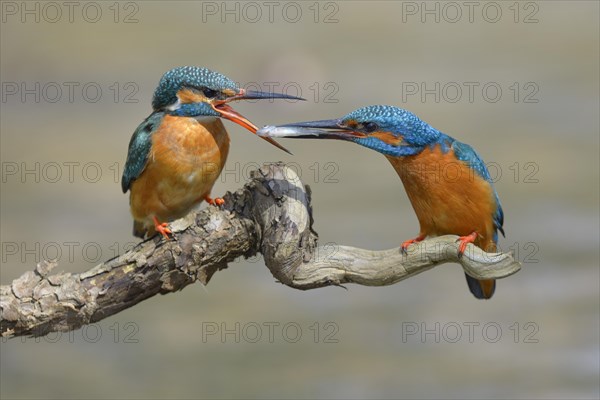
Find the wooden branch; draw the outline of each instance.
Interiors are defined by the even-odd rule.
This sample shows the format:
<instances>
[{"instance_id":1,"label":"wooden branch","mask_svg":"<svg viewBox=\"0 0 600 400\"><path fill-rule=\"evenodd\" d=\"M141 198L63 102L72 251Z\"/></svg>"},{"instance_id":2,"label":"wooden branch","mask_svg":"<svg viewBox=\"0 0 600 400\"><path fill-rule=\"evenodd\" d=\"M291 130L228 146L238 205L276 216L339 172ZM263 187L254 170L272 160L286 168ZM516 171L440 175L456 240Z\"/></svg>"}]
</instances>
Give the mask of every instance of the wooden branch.
<instances>
[{"instance_id":1,"label":"wooden branch","mask_svg":"<svg viewBox=\"0 0 600 400\"><path fill-rule=\"evenodd\" d=\"M403 255L398 248L380 251L373 251L344 246L317 246L317 234L311 229L313 225L309 186L304 186L293 170L280 163L266 165L252 173L250 182L236 192L226 194L224 208L209 207L170 224L176 240L164 241L158 236L141 243L130 251L80 274L50 273L57 263L44 261L8 285L0 286L0 333L5 337L28 335L39 336L52 332L72 330L103 319L155 295L175 292L196 281L207 284L214 273L240 256L249 257L259 252L263 254L266 265L277 280L290 287L303 290L348 283L375 286L389 285L447 262L459 262L467 274L479 279L504 278L518 271L521 265L508 253L491 254L470 244L463 258L457 259L457 236L446 236L429 239L411 247L407 255Z\"/></svg>"}]
</instances>

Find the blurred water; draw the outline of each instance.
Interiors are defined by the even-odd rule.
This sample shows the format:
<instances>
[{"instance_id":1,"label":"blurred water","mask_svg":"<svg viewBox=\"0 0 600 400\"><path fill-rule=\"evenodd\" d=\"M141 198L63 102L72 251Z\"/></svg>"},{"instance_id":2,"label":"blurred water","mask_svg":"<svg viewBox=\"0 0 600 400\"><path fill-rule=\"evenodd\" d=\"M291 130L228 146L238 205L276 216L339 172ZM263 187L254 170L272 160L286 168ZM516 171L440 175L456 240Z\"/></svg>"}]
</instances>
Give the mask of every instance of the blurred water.
<instances>
[{"instance_id":1,"label":"blurred water","mask_svg":"<svg viewBox=\"0 0 600 400\"><path fill-rule=\"evenodd\" d=\"M321 2L316 23L314 3L297 3L302 17L294 23L294 3L278 2L270 23L267 5L258 2L262 17L254 21L253 9L239 2L225 3L234 13L224 15L224 2L118 2L118 17L108 3L98 3L103 16L94 24L75 11L72 24L65 15L54 23L52 10L38 3L40 21L20 14L23 2L4 2L0 38L2 95L0 129L3 175L0 198L3 285L32 268L37 257L61 253L61 269L78 273L134 243L127 203L118 183L131 132L150 111L151 94L162 73L176 65L209 66L250 87L300 90L308 102L239 103L236 108L259 125L337 117L366 104L391 104L410 109L437 128L472 145L496 170L498 191L505 211L507 236L500 247L518 251L524 270L499 283L492 301L476 301L469 293L458 265L446 265L391 287L295 291L275 283L260 259L237 262L216 275L206 288L195 285L178 294L151 299L89 328L36 341L16 339L0 343L0 396L7 398L599 398L599 116L599 7L597 2L478 2L471 23L464 5L456 22L450 3L428 2L426 6L441 13L421 15L425 2ZM216 194L242 186L252 167L266 161L293 161L313 191L315 226L321 241L379 249L392 247L417 233L418 224L397 176L382 156L346 142L285 141L295 155L289 156L227 122L233 141L226 174L214 188ZM33 89L39 81L38 94L23 94L21 84ZM63 88L62 96L54 103L53 83ZM499 87L503 95L494 103L493 89ZM93 90L99 86L103 93L95 103ZM69 98L68 83L74 82L73 102ZM493 13L495 4L502 14L497 23ZM467 85L476 87L470 102ZM256 325L262 335L254 344ZM454 102L456 86L463 92ZM233 331L221 338L222 328ZM216 325L220 333L207 334Z\"/></svg>"}]
</instances>

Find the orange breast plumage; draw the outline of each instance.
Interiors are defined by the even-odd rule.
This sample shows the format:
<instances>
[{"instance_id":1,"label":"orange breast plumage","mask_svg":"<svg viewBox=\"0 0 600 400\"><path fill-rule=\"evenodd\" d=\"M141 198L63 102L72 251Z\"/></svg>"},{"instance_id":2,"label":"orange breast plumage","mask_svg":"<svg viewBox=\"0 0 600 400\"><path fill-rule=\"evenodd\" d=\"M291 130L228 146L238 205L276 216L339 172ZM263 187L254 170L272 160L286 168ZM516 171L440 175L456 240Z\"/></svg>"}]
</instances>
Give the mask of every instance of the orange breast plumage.
<instances>
[{"instance_id":1,"label":"orange breast plumage","mask_svg":"<svg viewBox=\"0 0 600 400\"><path fill-rule=\"evenodd\" d=\"M444 153L438 145L432 148L427 148L417 155L405 157L387 157L400 177L419 221L421 234L425 236L437 236L446 234L467 235L475 231L479 236L475 243L479 247L491 250L495 230L493 218L496 208L496 202L491 184L480 176L464 162L457 159L452 149Z\"/></svg>"},{"instance_id":2,"label":"orange breast plumage","mask_svg":"<svg viewBox=\"0 0 600 400\"><path fill-rule=\"evenodd\" d=\"M227 158L229 147L229 137L220 119L211 117L197 118L181 117L166 115L157 131L152 135L152 145L145 169L132 184L130 202L132 214L135 220L143 224L147 229L152 230L153 224L152 218L156 217L162 221L169 221L183 216L208 195L222 170Z\"/></svg>"}]
</instances>

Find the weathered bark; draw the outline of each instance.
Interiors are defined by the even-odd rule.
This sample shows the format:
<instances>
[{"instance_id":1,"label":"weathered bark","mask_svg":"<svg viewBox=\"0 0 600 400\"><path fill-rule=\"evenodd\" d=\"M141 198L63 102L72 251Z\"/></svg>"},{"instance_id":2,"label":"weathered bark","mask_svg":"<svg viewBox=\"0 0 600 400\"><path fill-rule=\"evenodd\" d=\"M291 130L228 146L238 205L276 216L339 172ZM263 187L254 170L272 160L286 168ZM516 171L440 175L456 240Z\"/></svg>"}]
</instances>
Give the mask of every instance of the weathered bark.
<instances>
[{"instance_id":1,"label":"weathered bark","mask_svg":"<svg viewBox=\"0 0 600 400\"><path fill-rule=\"evenodd\" d=\"M249 257L259 252L263 254L266 265L277 280L293 288L306 290L331 285L350 283L373 286L389 285L447 262L459 262L467 274L479 279L502 278L517 272L521 265L508 253L486 253L471 244L461 259L457 257L456 235L429 239L411 247L407 255L403 255L398 248L380 251L373 251L344 246L317 247L317 235L312 229L312 214L309 188L303 184L293 170L280 163L266 165L252 174L251 181L236 192L226 194L223 208L210 207L173 222L170 226L176 240L166 241L157 236L138 245L130 251L80 274L62 273L52 274L55 263L43 262L8 285L0 287L0 333L6 337L27 335L40 336L51 332L72 330L115 314L152 296L177 291L196 281L207 284L214 273L240 256Z\"/></svg>"}]
</instances>

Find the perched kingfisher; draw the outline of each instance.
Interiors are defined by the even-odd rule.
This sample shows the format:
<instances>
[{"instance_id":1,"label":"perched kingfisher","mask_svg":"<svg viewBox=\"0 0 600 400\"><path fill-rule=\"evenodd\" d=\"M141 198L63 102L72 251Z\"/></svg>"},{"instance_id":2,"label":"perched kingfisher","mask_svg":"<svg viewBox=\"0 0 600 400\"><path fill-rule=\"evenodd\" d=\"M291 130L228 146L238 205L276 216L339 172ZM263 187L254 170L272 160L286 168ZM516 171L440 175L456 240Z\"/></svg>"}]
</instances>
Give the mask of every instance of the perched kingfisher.
<instances>
[{"instance_id":1,"label":"perched kingfisher","mask_svg":"<svg viewBox=\"0 0 600 400\"><path fill-rule=\"evenodd\" d=\"M448 234L460 235L459 257L463 254L469 242L489 252L496 251L499 230L503 234L503 212L488 171L483 161L473 148L437 130L410 112L396 107L377 105L358 109L339 119L314 121L264 127L256 133L261 137L322 138L350 141L380 152L389 160L401 179L417 216L420 226L420 232L416 238L403 242L401 251L406 252L409 245L431 237ZM468 286L474 296L480 299L490 299L495 291L495 280L478 280L466 275Z\"/></svg>"},{"instance_id":2,"label":"perched kingfisher","mask_svg":"<svg viewBox=\"0 0 600 400\"><path fill-rule=\"evenodd\" d=\"M223 199L209 197L212 187L222 170L227 158L230 139L220 118L228 119L255 133L258 128L246 118L232 109L227 103L244 99L287 99L304 100L297 97L282 94L245 90L223 75L205 68L185 66L172 69L163 75L154 93L152 103L153 111L138 127L133 134L129 144L128 153L122 179L122 189L125 194L130 189L130 208L134 220L133 229L134 235L142 238L149 237L158 232L167 238L171 232L166 222L182 217L204 199L210 204L223 205ZM271 138L262 138L281 149L287 151Z\"/></svg>"}]
</instances>

